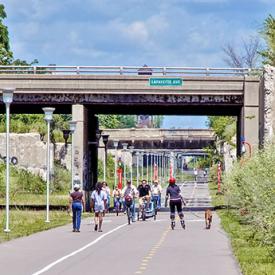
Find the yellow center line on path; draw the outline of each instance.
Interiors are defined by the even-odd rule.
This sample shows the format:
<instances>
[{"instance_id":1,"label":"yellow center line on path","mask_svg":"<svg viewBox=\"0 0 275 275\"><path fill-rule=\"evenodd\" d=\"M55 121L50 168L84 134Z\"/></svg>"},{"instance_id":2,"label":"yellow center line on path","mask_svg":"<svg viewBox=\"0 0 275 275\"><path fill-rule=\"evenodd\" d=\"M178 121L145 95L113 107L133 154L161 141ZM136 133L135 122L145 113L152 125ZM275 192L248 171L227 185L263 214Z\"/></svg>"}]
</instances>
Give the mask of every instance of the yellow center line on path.
<instances>
[{"instance_id":1,"label":"yellow center line on path","mask_svg":"<svg viewBox=\"0 0 275 275\"><path fill-rule=\"evenodd\" d=\"M161 246L164 241L165 241L166 237L170 230L169 231L169 226L168 229L165 230L161 236L160 240L153 246L147 255L143 258L139 267L139 270L136 271L135 274L142 274L144 270L146 270L150 260L151 260L157 251Z\"/></svg>"}]
</instances>

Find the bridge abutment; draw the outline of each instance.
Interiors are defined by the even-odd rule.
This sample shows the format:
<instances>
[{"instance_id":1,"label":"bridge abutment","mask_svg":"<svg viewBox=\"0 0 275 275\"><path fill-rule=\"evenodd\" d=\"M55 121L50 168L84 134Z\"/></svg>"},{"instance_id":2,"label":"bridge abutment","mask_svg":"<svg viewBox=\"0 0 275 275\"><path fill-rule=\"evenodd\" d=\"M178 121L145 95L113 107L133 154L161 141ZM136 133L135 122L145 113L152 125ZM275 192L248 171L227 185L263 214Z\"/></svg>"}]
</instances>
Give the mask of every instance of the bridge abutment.
<instances>
[{"instance_id":1,"label":"bridge abutment","mask_svg":"<svg viewBox=\"0 0 275 275\"><path fill-rule=\"evenodd\" d=\"M243 122L241 127L243 128L240 132L245 141L251 144L252 148L258 148L259 144L260 126L259 112L260 96L260 87L258 81L244 81L244 104L241 113Z\"/></svg>"}]
</instances>

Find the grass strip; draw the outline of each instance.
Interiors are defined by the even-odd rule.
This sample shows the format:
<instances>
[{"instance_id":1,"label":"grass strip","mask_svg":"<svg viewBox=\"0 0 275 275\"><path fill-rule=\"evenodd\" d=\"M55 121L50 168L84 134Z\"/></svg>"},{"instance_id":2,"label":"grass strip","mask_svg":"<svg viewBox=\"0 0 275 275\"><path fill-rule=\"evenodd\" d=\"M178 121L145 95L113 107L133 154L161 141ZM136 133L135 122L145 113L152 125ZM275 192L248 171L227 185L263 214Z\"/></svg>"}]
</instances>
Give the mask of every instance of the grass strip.
<instances>
[{"instance_id":1,"label":"grass strip","mask_svg":"<svg viewBox=\"0 0 275 275\"><path fill-rule=\"evenodd\" d=\"M16 238L30 235L34 233L51 229L60 226L71 223L72 219L70 215L65 211L50 211L50 223L45 223L46 214L45 211L30 211L14 210L10 210L10 228L11 232L7 233L3 231L5 227L5 212L0 210L0 243L11 240ZM84 217L89 215L89 213L84 213Z\"/></svg>"},{"instance_id":2,"label":"grass strip","mask_svg":"<svg viewBox=\"0 0 275 275\"><path fill-rule=\"evenodd\" d=\"M242 218L239 214L239 210L234 210L227 208L229 209L219 210L217 212L221 220L222 227L227 233L231 240L231 244L235 255L240 265L242 273L245 275L275 275L275 261L272 255L271 247L266 245L262 245L259 239L258 239L252 224L244 223ZM217 186L211 182L209 185L213 206L226 205L224 195L217 195Z\"/></svg>"},{"instance_id":3,"label":"grass strip","mask_svg":"<svg viewBox=\"0 0 275 275\"><path fill-rule=\"evenodd\" d=\"M13 205L46 205L46 195L42 194L21 193L20 193L19 193L12 197L10 199L10 204ZM52 194L54 195L50 195L50 205L60 205L64 206L68 205L69 199L69 193L68 195L62 194ZM0 204L5 204L5 198L1 196L0 200Z\"/></svg>"}]
</instances>

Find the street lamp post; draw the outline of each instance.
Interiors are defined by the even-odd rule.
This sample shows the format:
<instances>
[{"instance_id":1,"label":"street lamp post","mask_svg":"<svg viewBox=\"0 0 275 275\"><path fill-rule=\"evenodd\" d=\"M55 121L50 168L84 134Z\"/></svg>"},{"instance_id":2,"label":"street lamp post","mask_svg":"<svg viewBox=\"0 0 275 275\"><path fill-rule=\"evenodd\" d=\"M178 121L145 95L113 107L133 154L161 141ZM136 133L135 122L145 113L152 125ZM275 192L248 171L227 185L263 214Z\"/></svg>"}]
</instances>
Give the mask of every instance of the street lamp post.
<instances>
[{"instance_id":1,"label":"street lamp post","mask_svg":"<svg viewBox=\"0 0 275 275\"><path fill-rule=\"evenodd\" d=\"M139 154L140 154L137 150L136 155L136 176L137 186L139 186Z\"/></svg>"},{"instance_id":2,"label":"street lamp post","mask_svg":"<svg viewBox=\"0 0 275 275\"><path fill-rule=\"evenodd\" d=\"M129 148L131 156L130 172L130 178L132 184L133 182L133 160L134 146L129 146Z\"/></svg>"},{"instance_id":3,"label":"street lamp post","mask_svg":"<svg viewBox=\"0 0 275 275\"><path fill-rule=\"evenodd\" d=\"M46 221L44 221L48 223L50 222L49 217L49 194L50 176L50 124L53 118L53 113L55 109L56 108L46 107L41 109L45 112L45 120L47 123L47 175L46 180L47 178L46 204Z\"/></svg>"},{"instance_id":4,"label":"street lamp post","mask_svg":"<svg viewBox=\"0 0 275 275\"><path fill-rule=\"evenodd\" d=\"M149 181L149 154L147 151L146 156L146 170L147 180L147 184Z\"/></svg>"},{"instance_id":5,"label":"street lamp post","mask_svg":"<svg viewBox=\"0 0 275 275\"><path fill-rule=\"evenodd\" d=\"M170 154L170 178L174 177L174 154L172 151Z\"/></svg>"},{"instance_id":6,"label":"street lamp post","mask_svg":"<svg viewBox=\"0 0 275 275\"><path fill-rule=\"evenodd\" d=\"M124 176L124 186L126 186L126 177L127 173L126 168L127 170L126 161L126 152L128 144L129 143L122 143L123 150L124 154L124 159L123 164L124 162L124 168L123 166L124 170L123 172Z\"/></svg>"},{"instance_id":7,"label":"street lamp post","mask_svg":"<svg viewBox=\"0 0 275 275\"><path fill-rule=\"evenodd\" d=\"M144 166L143 168L144 161L143 163L144 159L144 155L142 150L140 153L141 159L141 179L145 178L144 177L144 168L143 170Z\"/></svg>"},{"instance_id":8,"label":"street lamp post","mask_svg":"<svg viewBox=\"0 0 275 275\"><path fill-rule=\"evenodd\" d=\"M14 89L10 88L11 89L4 89L3 92L3 102L5 103L6 109L6 223L4 231L6 233L10 232L9 225L9 197L10 177L10 165L9 167L10 161L9 135L10 125L10 105L13 101L13 97Z\"/></svg>"},{"instance_id":9,"label":"street lamp post","mask_svg":"<svg viewBox=\"0 0 275 275\"><path fill-rule=\"evenodd\" d=\"M102 140L104 144L104 164L103 162L104 172L103 170L104 174L104 181L106 181L106 177L107 163L107 146L109 135L107 134L102 134Z\"/></svg>"},{"instance_id":10,"label":"street lamp post","mask_svg":"<svg viewBox=\"0 0 275 275\"><path fill-rule=\"evenodd\" d=\"M113 143L115 150L115 169L114 174L115 184L115 188L117 185L117 150L119 141L115 140L114 139Z\"/></svg>"},{"instance_id":11,"label":"street lamp post","mask_svg":"<svg viewBox=\"0 0 275 275\"><path fill-rule=\"evenodd\" d=\"M76 121L70 121L69 124L70 131L72 139L71 148L71 190L73 190L74 182L74 142L75 144L74 138L74 134L76 129L77 123Z\"/></svg>"},{"instance_id":12,"label":"street lamp post","mask_svg":"<svg viewBox=\"0 0 275 275\"><path fill-rule=\"evenodd\" d=\"M151 153L151 159L150 157L151 163L151 168L150 166L151 170L151 183L153 183L153 171L154 159L154 155L155 154Z\"/></svg>"}]
</instances>

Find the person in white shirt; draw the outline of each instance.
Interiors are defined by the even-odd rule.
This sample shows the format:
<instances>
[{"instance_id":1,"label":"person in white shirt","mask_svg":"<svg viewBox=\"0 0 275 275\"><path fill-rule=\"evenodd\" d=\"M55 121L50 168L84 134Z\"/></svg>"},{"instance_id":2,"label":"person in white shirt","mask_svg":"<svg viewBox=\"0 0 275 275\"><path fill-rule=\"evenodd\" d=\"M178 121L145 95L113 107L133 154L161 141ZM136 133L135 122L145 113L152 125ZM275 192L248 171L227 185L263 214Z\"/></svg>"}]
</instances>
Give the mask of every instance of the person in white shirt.
<instances>
[{"instance_id":1,"label":"person in white shirt","mask_svg":"<svg viewBox=\"0 0 275 275\"><path fill-rule=\"evenodd\" d=\"M132 184L130 180L127 180L126 186L122 189L122 196L123 200L124 210L126 210L126 202L130 202L130 206L132 213L132 220L134 223L135 219L135 199L138 195L138 193L137 188L133 185Z\"/></svg>"},{"instance_id":2,"label":"person in white shirt","mask_svg":"<svg viewBox=\"0 0 275 275\"><path fill-rule=\"evenodd\" d=\"M106 212L108 212L108 211L110 207L110 194L111 192L109 187L108 186L107 182L104 182L103 180L102 185L102 190L106 192L107 198Z\"/></svg>"},{"instance_id":3,"label":"person in white shirt","mask_svg":"<svg viewBox=\"0 0 275 275\"><path fill-rule=\"evenodd\" d=\"M194 170L194 180L197 181L198 171L195 167Z\"/></svg>"},{"instance_id":4,"label":"person in white shirt","mask_svg":"<svg viewBox=\"0 0 275 275\"><path fill-rule=\"evenodd\" d=\"M92 192L91 197L91 209L93 209L95 213L95 225L94 230L100 232L102 232L103 215L105 211L107 203L107 197L106 192L102 190L102 183L98 182L96 185L96 189Z\"/></svg>"},{"instance_id":5,"label":"person in white shirt","mask_svg":"<svg viewBox=\"0 0 275 275\"><path fill-rule=\"evenodd\" d=\"M157 208L160 209L161 205L161 196L162 188L160 184L159 184L157 180L155 180L151 188L151 190L153 201L156 201L157 203Z\"/></svg>"}]
</instances>

